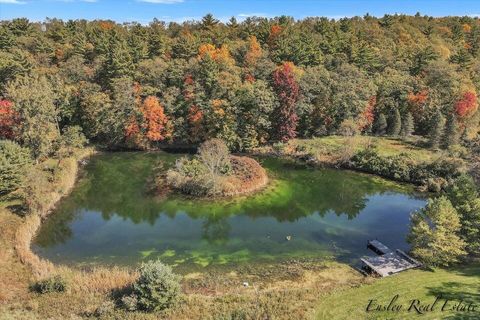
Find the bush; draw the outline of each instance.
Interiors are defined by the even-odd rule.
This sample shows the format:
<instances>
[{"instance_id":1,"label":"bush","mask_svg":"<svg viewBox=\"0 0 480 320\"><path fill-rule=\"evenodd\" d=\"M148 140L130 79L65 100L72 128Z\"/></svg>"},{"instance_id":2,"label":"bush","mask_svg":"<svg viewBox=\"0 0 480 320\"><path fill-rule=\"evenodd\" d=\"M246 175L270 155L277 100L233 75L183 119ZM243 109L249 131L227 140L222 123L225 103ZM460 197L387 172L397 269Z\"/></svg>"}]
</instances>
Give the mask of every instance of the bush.
<instances>
[{"instance_id":1,"label":"bush","mask_svg":"<svg viewBox=\"0 0 480 320\"><path fill-rule=\"evenodd\" d=\"M133 295L127 295L123 297L122 297L121 301L123 305L124 308L129 311L137 311L138 301L136 296L132 294Z\"/></svg>"},{"instance_id":2,"label":"bush","mask_svg":"<svg viewBox=\"0 0 480 320\"><path fill-rule=\"evenodd\" d=\"M427 190L431 192L437 193L445 189L448 184L446 180L442 178L428 178L424 184L424 187L426 187L426 191Z\"/></svg>"},{"instance_id":3,"label":"bush","mask_svg":"<svg viewBox=\"0 0 480 320\"><path fill-rule=\"evenodd\" d=\"M385 171L385 166L377 151L373 148L369 148L356 153L351 159L351 166L357 169L368 172L373 173L378 173Z\"/></svg>"},{"instance_id":4,"label":"bush","mask_svg":"<svg viewBox=\"0 0 480 320\"><path fill-rule=\"evenodd\" d=\"M403 153L395 156L380 156L375 148L369 148L358 152L354 155L349 163L349 167L367 172L376 174L396 180L419 184L427 186L430 191L439 191L445 188L448 184L448 182L459 176L463 172L464 162L461 160L448 158L439 160L431 163L418 163L407 154Z\"/></svg>"},{"instance_id":5,"label":"bush","mask_svg":"<svg viewBox=\"0 0 480 320\"><path fill-rule=\"evenodd\" d=\"M169 170L166 175L166 181L169 186L186 194L194 196L231 196L243 194L251 192L265 185L268 180L265 170L254 160L246 157L238 157L230 155L224 143L217 139L213 139L202 144L196 157L192 159L182 158L177 161L174 168Z\"/></svg>"},{"instance_id":6,"label":"bush","mask_svg":"<svg viewBox=\"0 0 480 320\"><path fill-rule=\"evenodd\" d=\"M57 275L53 277L41 280L32 285L31 288L34 291L41 294L56 292L63 292L65 291L67 286L65 280L61 277Z\"/></svg>"},{"instance_id":7,"label":"bush","mask_svg":"<svg viewBox=\"0 0 480 320\"><path fill-rule=\"evenodd\" d=\"M206 168L199 160L195 158L191 160L185 157L181 157L175 164L175 168L167 171L166 180L168 184L174 188L179 190L183 193L196 196L201 196L208 195L212 188L211 184L204 178L207 172Z\"/></svg>"},{"instance_id":8,"label":"bush","mask_svg":"<svg viewBox=\"0 0 480 320\"><path fill-rule=\"evenodd\" d=\"M156 261L152 261L142 264L139 270L140 275L138 280L133 284L133 295L137 300L138 307L143 310L148 311L156 311L165 309L176 303L179 297L181 290L179 276L173 273L171 268L158 260Z\"/></svg>"},{"instance_id":9,"label":"bush","mask_svg":"<svg viewBox=\"0 0 480 320\"><path fill-rule=\"evenodd\" d=\"M105 316L111 313L115 310L115 304L113 301L109 300L108 300L104 302L97 308L96 309L94 313L94 316L98 318L99 317Z\"/></svg>"},{"instance_id":10,"label":"bush","mask_svg":"<svg viewBox=\"0 0 480 320\"><path fill-rule=\"evenodd\" d=\"M61 137L62 142L62 146L68 149L77 148L81 148L85 146L88 142L88 141L82 131L82 128L78 126L69 126L63 129L63 133Z\"/></svg>"},{"instance_id":11,"label":"bush","mask_svg":"<svg viewBox=\"0 0 480 320\"><path fill-rule=\"evenodd\" d=\"M453 180L459 176L464 170L465 164L463 160L457 159L446 158L430 163L424 163L419 165L412 169L412 173L411 173L413 181L425 184L429 179L436 179L441 177L447 181Z\"/></svg>"},{"instance_id":12,"label":"bush","mask_svg":"<svg viewBox=\"0 0 480 320\"><path fill-rule=\"evenodd\" d=\"M469 154L469 152L468 148L465 147L458 144L457 144L449 147L447 151L448 151L448 154L452 157L466 158Z\"/></svg>"},{"instance_id":13,"label":"bush","mask_svg":"<svg viewBox=\"0 0 480 320\"><path fill-rule=\"evenodd\" d=\"M206 174L207 169L206 168L199 160L195 158L190 160L185 157L183 157L176 161L176 170L181 174L187 177L194 178L199 177L205 174Z\"/></svg>"},{"instance_id":14,"label":"bush","mask_svg":"<svg viewBox=\"0 0 480 320\"><path fill-rule=\"evenodd\" d=\"M5 196L22 187L24 183L28 166L32 161L29 150L12 141L6 140L0 140L0 197Z\"/></svg>"},{"instance_id":15,"label":"bush","mask_svg":"<svg viewBox=\"0 0 480 320\"><path fill-rule=\"evenodd\" d=\"M360 132L358 125L353 119L345 119L340 125L340 126L337 131L338 135L345 136L349 137L358 135Z\"/></svg>"},{"instance_id":16,"label":"bush","mask_svg":"<svg viewBox=\"0 0 480 320\"><path fill-rule=\"evenodd\" d=\"M286 146L284 143L280 142L275 142L272 146L273 150L275 153L280 155L283 154Z\"/></svg>"}]
</instances>

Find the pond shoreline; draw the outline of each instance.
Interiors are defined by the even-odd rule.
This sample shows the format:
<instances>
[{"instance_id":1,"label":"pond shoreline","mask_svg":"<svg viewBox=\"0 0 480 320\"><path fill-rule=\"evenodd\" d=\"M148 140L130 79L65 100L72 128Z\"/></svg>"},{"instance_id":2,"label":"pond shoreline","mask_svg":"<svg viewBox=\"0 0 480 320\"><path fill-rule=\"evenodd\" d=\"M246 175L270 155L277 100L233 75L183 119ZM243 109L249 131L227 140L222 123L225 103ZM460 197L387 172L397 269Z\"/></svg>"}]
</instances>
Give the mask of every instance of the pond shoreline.
<instances>
[{"instance_id":1,"label":"pond shoreline","mask_svg":"<svg viewBox=\"0 0 480 320\"><path fill-rule=\"evenodd\" d=\"M54 265L49 261L41 258L32 251L31 244L39 229L42 223L54 210L56 206L63 197L68 196L73 189L77 181L79 170L79 163L84 160L94 155L97 151L90 149L84 149L63 160L67 161L68 165L61 174L61 179L55 183L52 182L50 186L51 190L51 199L42 209L28 213L23 222L17 230L15 237L15 248L21 262L31 267L34 274L39 277L43 277L54 271Z\"/></svg>"},{"instance_id":2,"label":"pond shoreline","mask_svg":"<svg viewBox=\"0 0 480 320\"><path fill-rule=\"evenodd\" d=\"M274 256L279 258L309 256L314 251L327 253L329 240L342 242L334 232L323 241L316 241L313 233L337 220L339 232L346 232L356 224L368 233L367 220L377 221L382 211L377 205L367 210L369 219L361 218L353 224L347 221L352 219L364 208L361 203L366 203L368 198L379 193L381 197L392 197L390 201L404 201L411 197L409 202L390 213L400 213L392 218L403 223L407 213L418 208L417 195L412 188L364 173L359 173L349 170L316 169L303 165L294 165L290 159L282 160L275 157L260 157L258 161L266 168L273 180L265 192L233 198L211 199L192 198L172 193L168 197L158 199L146 190L141 190L146 182L145 178L158 162L171 165L178 156L160 152L148 152L116 153L101 153L98 158L92 159L86 180L81 183L71 198L66 200L55 212L59 214L45 222L46 226L33 243L32 250L40 256L54 263L75 266L70 262L86 262L85 266L107 266L118 265L129 266L138 254L142 257L149 254L151 259L157 256L167 257L165 261L176 265L178 259L180 264L216 262L245 256L254 261L258 257ZM117 233L113 227L103 228L97 246L85 240L96 233L92 230L82 231L94 221L97 226L108 225L107 220L122 218L122 227L128 237L122 236L118 240L131 242L127 253L112 241ZM58 243L55 239L62 239L62 233L49 232L55 230L70 230L71 212L88 208L96 214L75 218L74 236L65 238L67 242ZM212 236L222 236L223 227L231 234L227 237L237 237L244 243L232 242L222 249L207 243L197 244L197 240L205 239L212 243ZM189 221L189 230L181 229L193 242L189 245L183 237L177 237L174 231L178 223L185 223ZM403 227L394 229L392 242L404 247ZM150 222L148 228L139 233L135 225L143 221ZM347 249L356 256L362 249L345 243ZM202 250L193 259L189 258L188 250ZM327 214L329 223L315 222ZM297 252L294 248L305 240L302 251ZM163 244L153 246L151 238ZM98 255L97 259L88 264L89 258ZM176 209L181 213L178 218L174 220ZM348 257L344 254L339 261L345 261ZM117 213L102 216L101 212ZM157 219L164 222L158 224L152 223ZM380 197L372 203L381 203ZM343 203L337 201L338 196L342 198ZM264 245L252 245L258 241ZM171 231L172 239L167 236ZM164 234L156 238L155 234ZM265 203L273 204L265 207ZM84 248L77 252L76 248ZM361 243L367 240L362 238Z\"/></svg>"},{"instance_id":3,"label":"pond shoreline","mask_svg":"<svg viewBox=\"0 0 480 320\"><path fill-rule=\"evenodd\" d=\"M21 261L32 268L35 274L43 276L55 269L53 263L47 259L40 258L31 248L31 244L37 233L41 225L55 209L59 202L71 192L78 180L81 167L81 162L95 155L106 153L130 152L135 153L170 153L162 149L143 151L139 150L115 151L107 151L87 148L78 152L71 157L63 160L75 160L73 164L61 175L66 178L64 180L51 183L52 193L52 199L44 209L27 215L24 221L17 231L15 248ZM338 167L328 163L314 163L291 156L285 155L258 153L238 153L236 155L244 155L264 157L266 156L294 162L300 161L301 165L306 165L316 169L327 168L343 171L349 171L364 174L368 176L378 177L382 179L389 180L404 186L416 186L411 183L393 180L379 175L349 168ZM186 200L230 200L237 196L230 196L211 198L199 198L186 196ZM255 188L254 192L239 195L239 197L248 197L259 190ZM263 190L274 181L269 180L259 189Z\"/></svg>"},{"instance_id":4,"label":"pond shoreline","mask_svg":"<svg viewBox=\"0 0 480 320\"><path fill-rule=\"evenodd\" d=\"M249 300L255 289L256 294L267 295L278 290L299 290L306 302L302 302L311 308L319 295L327 294L336 288L343 288L374 281L360 275L347 264L328 260L316 262L300 262L296 259L289 262L273 262L265 271L263 267L246 267L239 275L232 271L222 272L213 268L208 268L201 273L192 274L187 272L183 283L189 308L198 303L201 296L205 296L207 300L216 297L227 300L230 294L238 294ZM59 275L66 279L71 286L72 294L105 294L125 287L135 281L137 274L129 267L121 267L111 266L88 268L57 264L36 255L31 249L31 243L41 225L54 210L59 201L70 194L80 175L80 161L87 159L91 156L110 152L96 152L88 154L76 155L74 165L68 168L73 177L67 184L63 184L58 181L52 186L57 192L56 200L44 213L41 219L39 214L32 214L23 221L17 233L16 240L22 240L19 246L15 245L19 257L22 262L31 268L36 279ZM316 283L323 283L330 273L338 275L338 281L329 281L329 286L325 288ZM245 288L241 285L246 280L251 287ZM344 277L352 281L345 284ZM284 271L278 274L277 267ZM316 294L310 295L304 292L312 292ZM22 232L26 233L26 237L21 235ZM150 152L165 152L160 150ZM61 185L69 187L62 189ZM28 252L24 250L27 246ZM366 176L376 176L370 174ZM202 300L202 304L207 303Z\"/></svg>"}]
</instances>

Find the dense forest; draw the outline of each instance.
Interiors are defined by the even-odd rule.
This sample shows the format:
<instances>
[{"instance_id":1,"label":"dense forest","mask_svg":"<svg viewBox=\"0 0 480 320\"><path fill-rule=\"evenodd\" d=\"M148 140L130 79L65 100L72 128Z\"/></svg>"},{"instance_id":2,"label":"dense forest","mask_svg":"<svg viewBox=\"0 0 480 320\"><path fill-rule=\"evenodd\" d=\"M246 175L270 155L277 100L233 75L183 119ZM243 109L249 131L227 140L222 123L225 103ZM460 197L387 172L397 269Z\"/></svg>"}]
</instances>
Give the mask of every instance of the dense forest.
<instances>
[{"instance_id":1,"label":"dense forest","mask_svg":"<svg viewBox=\"0 0 480 320\"><path fill-rule=\"evenodd\" d=\"M232 150L247 150L269 142L286 141L294 137L368 133L397 136L420 135L428 137L432 147L441 148L478 139L479 121L477 94L480 90L480 19L467 17L434 18L418 14L414 16L389 15L379 18L368 16L330 20L326 18L309 18L298 20L284 16L276 18L248 18L240 23L233 18L225 24L208 14L200 21L167 24L156 19L148 25L99 21L48 19L42 23L19 19L0 22L0 138L11 140L29 149L34 158L43 158L55 153L61 145L83 143L85 136L91 143L110 148L150 149L163 144L196 144L210 138L222 138Z\"/></svg>"}]
</instances>

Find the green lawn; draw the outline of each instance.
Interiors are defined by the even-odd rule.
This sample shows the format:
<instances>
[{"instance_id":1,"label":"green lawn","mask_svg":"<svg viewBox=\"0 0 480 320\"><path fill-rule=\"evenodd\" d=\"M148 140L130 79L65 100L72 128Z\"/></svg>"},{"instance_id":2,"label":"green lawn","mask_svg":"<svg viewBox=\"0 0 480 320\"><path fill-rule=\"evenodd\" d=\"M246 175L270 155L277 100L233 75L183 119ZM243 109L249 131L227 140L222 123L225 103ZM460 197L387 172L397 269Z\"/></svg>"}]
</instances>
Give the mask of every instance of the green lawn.
<instances>
[{"instance_id":1,"label":"green lawn","mask_svg":"<svg viewBox=\"0 0 480 320\"><path fill-rule=\"evenodd\" d=\"M317 305L315 315L317 320L352 319L480 319L480 264L450 270L437 269L433 272L418 270L413 270L378 280L371 284L363 285L357 288L348 289L322 298L321 302ZM396 305L404 305L399 312L374 311L366 313L366 308L370 299L376 299L376 304L387 305L395 295L399 296ZM462 299L464 306L474 302L477 306L474 312L466 312L444 311L440 310L446 299L451 299L446 308L450 309ZM420 305L432 304L441 293L443 299L434 306L433 310L418 314L414 308L408 311L413 299L421 300L414 305L421 311Z\"/></svg>"}]
</instances>

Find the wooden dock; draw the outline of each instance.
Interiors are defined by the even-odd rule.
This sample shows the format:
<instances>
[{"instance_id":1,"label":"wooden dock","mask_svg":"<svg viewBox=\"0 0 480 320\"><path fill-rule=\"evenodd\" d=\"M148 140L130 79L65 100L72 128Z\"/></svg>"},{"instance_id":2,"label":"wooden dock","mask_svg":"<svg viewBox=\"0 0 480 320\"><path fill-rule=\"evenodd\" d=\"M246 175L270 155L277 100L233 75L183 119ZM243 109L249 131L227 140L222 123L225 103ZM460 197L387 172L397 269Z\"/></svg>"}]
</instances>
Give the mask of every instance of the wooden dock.
<instances>
[{"instance_id":1,"label":"wooden dock","mask_svg":"<svg viewBox=\"0 0 480 320\"><path fill-rule=\"evenodd\" d=\"M366 247L370 249L379 255L384 255L384 254L392 252L392 250L378 240L369 240Z\"/></svg>"},{"instance_id":2,"label":"wooden dock","mask_svg":"<svg viewBox=\"0 0 480 320\"><path fill-rule=\"evenodd\" d=\"M403 271L421 266L419 262L412 258L404 252L398 249L393 251L378 240L368 241L367 247L376 253L379 256L365 257L360 259L363 264L362 269L375 273L382 277L384 277Z\"/></svg>"}]
</instances>

